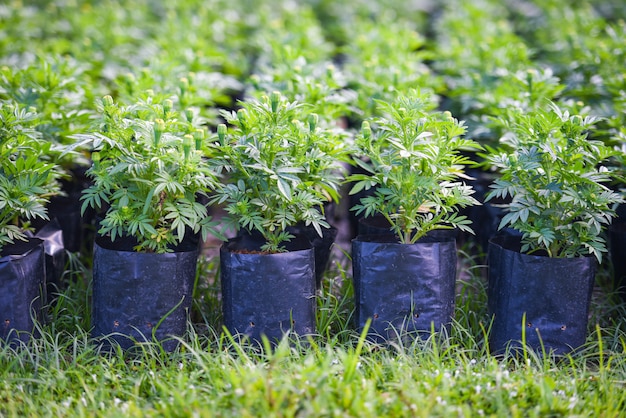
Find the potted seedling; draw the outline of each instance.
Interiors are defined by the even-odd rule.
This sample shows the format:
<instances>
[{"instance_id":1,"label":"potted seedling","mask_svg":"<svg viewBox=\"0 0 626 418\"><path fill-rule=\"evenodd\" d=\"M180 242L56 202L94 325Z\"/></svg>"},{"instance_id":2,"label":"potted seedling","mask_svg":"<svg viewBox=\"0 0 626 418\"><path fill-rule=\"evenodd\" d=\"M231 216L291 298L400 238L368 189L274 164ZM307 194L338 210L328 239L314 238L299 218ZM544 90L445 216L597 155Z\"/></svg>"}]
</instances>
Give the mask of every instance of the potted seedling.
<instances>
[{"instance_id":1,"label":"potted seedling","mask_svg":"<svg viewBox=\"0 0 626 418\"><path fill-rule=\"evenodd\" d=\"M476 103L480 103L480 112L474 111L475 115L469 117L475 119L475 124L482 133L478 138L474 137L485 148L487 153L498 146L500 137L509 134L507 125L510 113L528 112L540 107L548 100L553 100L557 98L564 87L554 75L550 69L540 70L530 67L513 73L503 72L493 84L483 85L472 90L468 94ZM480 246L481 252L486 253L489 241L494 235L506 232L498 230L498 226L504 213L500 203L507 203L501 199L495 199L485 202L485 197L489 190L489 186L498 175L497 169L484 159L483 153L479 152L475 159L480 162L469 172L476 179L473 184L477 192L477 199L481 201L484 205L474 207L467 214L475 226L476 240Z\"/></svg>"},{"instance_id":2,"label":"potted seedling","mask_svg":"<svg viewBox=\"0 0 626 418\"><path fill-rule=\"evenodd\" d=\"M99 219L93 257L93 336L111 335L123 347L131 347L134 340L151 340L153 336L169 350L177 344L168 337L182 335L186 330L199 249L199 241L217 230L202 201L216 184L216 177L203 160L204 131L189 123L189 116L174 109L172 100L147 92L135 105L121 106L106 95L98 106L103 119L95 132L77 136L78 141L91 141L93 165L87 172L94 184L83 192L83 210L89 207L96 209Z\"/></svg>"},{"instance_id":3,"label":"potted seedling","mask_svg":"<svg viewBox=\"0 0 626 418\"><path fill-rule=\"evenodd\" d=\"M0 100L0 340L14 340L19 338L25 341L34 328L34 319L41 319L41 311L45 288L45 260L43 240L33 237L33 230L29 223L38 218L47 219L46 206L50 198L59 192L58 178L60 174L58 167L51 162L43 161L40 157L48 154L51 143L42 140L41 135L36 129L38 122L37 114L12 102ZM18 335L20 331L25 331L23 335Z\"/></svg>"},{"instance_id":4,"label":"potted seedling","mask_svg":"<svg viewBox=\"0 0 626 418\"><path fill-rule=\"evenodd\" d=\"M488 161L501 173L491 186L488 198L510 198L498 228L511 228L519 233L493 238L489 247L489 285L488 290L489 310L493 317L490 339L491 350L498 353L510 346L516 350L522 340L530 349L564 355L582 345L586 340L588 311L597 262L601 262L606 249L603 233L615 214L613 207L622 201L621 196L604 185L611 177L601 163L614 152L600 142L588 138L588 131L594 127L595 118L571 115L551 102L546 106L531 112L510 115L509 134L503 140L502 150L489 152Z\"/></svg>"},{"instance_id":5,"label":"potted seedling","mask_svg":"<svg viewBox=\"0 0 626 418\"><path fill-rule=\"evenodd\" d=\"M341 175L338 155L343 152L332 145L331 132L318 126L316 115L308 113L304 105L289 101L277 91L268 97L242 102L242 108L236 113L223 113L231 128L229 132L224 124L218 127L217 140L218 154L223 157L216 162L225 176L224 184L216 190L213 202L224 206L225 215L222 219L225 227L238 232L236 237L223 244L220 253L224 324L229 331L258 340L264 335L271 340L280 339L289 329L303 336L315 332L315 255L309 239L297 233L301 227L311 228L320 238L329 227L324 214L324 204L337 198Z\"/></svg>"},{"instance_id":6,"label":"potted seedling","mask_svg":"<svg viewBox=\"0 0 626 418\"><path fill-rule=\"evenodd\" d=\"M47 206L48 214L51 221L36 220L32 225L39 230L43 228L51 230L51 222L57 230L62 231L63 241L60 247L61 253L57 264L64 265L64 249L74 252L81 249L84 230L80 212L80 195L88 182L84 174L89 165L89 157L87 150L72 146L74 142L71 135L88 129L94 115L91 92L86 73L86 65L71 59L48 55L43 55L22 67L0 67L0 97L14 101L24 108L33 107L39 115L36 129L41 135L41 139L50 142L51 146L41 158L55 163L63 174L61 178L61 193L51 198Z\"/></svg>"},{"instance_id":7,"label":"potted seedling","mask_svg":"<svg viewBox=\"0 0 626 418\"><path fill-rule=\"evenodd\" d=\"M439 90L443 83L440 77L432 71L425 61L433 58L425 45L425 40L416 28L420 24L414 21L398 23L391 9L384 8L372 16L357 16L350 27L351 39L342 50L345 54L345 62L342 67L346 80L346 86L354 92L354 98L350 103L349 112L346 116L348 127L355 131L359 130L361 122L380 115L378 101L393 101L399 92L405 92L415 86L420 86L423 92L427 89ZM351 237L358 235L359 223L363 217L354 212L348 211L348 217ZM347 195L348 208L358 204L361 197L367 195L369 191ZM351 165L351 174L363 174L362 168L356 165Z\"/></svg>"},{"instance_id":8,"label":"potted seedling","mask_svg":"<svg viewBox=\"0 0 626 418\"><path fill-rule=\"evenodd\" d=\"M479 203L472 197L473 189L462 181L464 166L470 161L459 152L480 148L476 143L463 137L466 127L447 112L433 112L433 97L415 90L406 95L400 95L392 102L378 101L378 107L383 116L364 122L360 135L356 138L355 161L366 173L350 175L347 180L354 183L350 193L358 193L361 189L375 188L374 193L364 197L352 209L368 218L379 215L387 226L387 234L359 235L352 243L352 258L355 290L357 327L362 328L371 319L370 333L374 340L386 340L412 332L439 331L451 323L454 309L456 270L456 230L471 232L468 219L458 213L459 209Z\"/></svg>"}]
</instances>

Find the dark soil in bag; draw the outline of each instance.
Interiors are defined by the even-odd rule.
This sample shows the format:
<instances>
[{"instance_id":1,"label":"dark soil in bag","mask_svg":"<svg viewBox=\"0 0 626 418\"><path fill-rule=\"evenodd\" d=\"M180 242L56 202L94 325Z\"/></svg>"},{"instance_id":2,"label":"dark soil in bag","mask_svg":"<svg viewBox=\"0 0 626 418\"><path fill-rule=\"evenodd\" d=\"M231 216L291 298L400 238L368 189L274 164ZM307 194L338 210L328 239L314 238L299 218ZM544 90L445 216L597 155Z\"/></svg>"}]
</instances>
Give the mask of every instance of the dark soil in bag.
<instances>
[{"instance_id":1,"label":"dark soil in bag","mask_svg":"<svg viewBox=\"0 0 626 418\"><path fill-rule=\"evenodd\" d=\"M389 223L385 217L381 215L358 219L358 235L382 235L393 236L394 234ZM454 229L436 229L428 232L426 235L432 241L444 241L455 240L458 236L458 230Z\"/></svg>"}]
</instances>

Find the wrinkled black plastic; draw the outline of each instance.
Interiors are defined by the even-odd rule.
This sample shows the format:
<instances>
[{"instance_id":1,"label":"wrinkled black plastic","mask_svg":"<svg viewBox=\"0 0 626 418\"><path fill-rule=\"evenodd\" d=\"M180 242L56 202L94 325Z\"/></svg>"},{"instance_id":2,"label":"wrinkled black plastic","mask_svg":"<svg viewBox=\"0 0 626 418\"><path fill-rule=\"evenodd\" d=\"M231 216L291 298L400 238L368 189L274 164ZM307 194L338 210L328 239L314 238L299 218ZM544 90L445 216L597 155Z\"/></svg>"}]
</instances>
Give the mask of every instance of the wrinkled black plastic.
<instances>
[{"instance_id":1,"label":"wrinkled black plastic","mask_svg":"<svg viewBox=\"0 0 626 418\"><path fill-rule=\"evenodd\" d=\"M81 209L82 203L80 200L82 193L82 189L87 187L87 184L77 181L63 181L63 187L64 195L53 196L47 206L47 213L50 221L38 219L33 220L32 224L35 229L39 230L51 222L63 231L63 246L65 250L72 252L80 251L82 246L85 234L85 222L91 221L87 218L93 213L89 208L84 216L81 215Z\"/></svg>"},{"instance_id":2,"label":"wrinkled black plastic","mask_svg":"<svg viewBox=\"0 0 626 418\"><path fill-rule=\"evenodd\" d=\"M428 336L433 326L435 331L448 330L454 314L455 298L456 264L457 256L455 239L451 236L445 240L426 237L414 244L400 244L393 237L380 235L359 235L352 243L353 269L355 297L356 323L358 329L362 330L368 319L372 319L369 334L370 339L381 342L396 339L407 334L417 332Z\"/></svg>"},{"instance_id":3,"label":"wrinkled black plastic","mask_svg":"<svg viewBox=\"0 0 626 418\"><path fill-rule=\"evenodd\" d=\"M57 222L54 220L49 222L36 232L35 237L42 239L44 247L46 264L46 273L47 293L52 292L59 288L62 276L65 269L66 255L63 230Z\"/></svg>"},{"instance_id":4,"label":"wrinkled black plastic","mask_svg":"<svg viewBox=\"0 0 626 418\"><path fill-rule=\"evenodd\" d=\"M152 341L153 334L166 350L173 350L178 344L171 336L182 337L186 332L199 253L197 242L190 242L177 248L175 252L162 254L137 252L132 251L133 241L117 240L113 244L106 238L98 237L94 245L93 268L93 288L92 333L94 337L109 336L126 349L131 347L135 342Z\"/></svg>"},{"instance_id":5,"label":"wrinkled black plastic","mask_svg":"<svg viewBox=\"0 0 626 418\"><path fill-rule=\"evenodd\" d=\"M321 285L321 279L328 266L329 261L333 244L338 233L337 228L331 226L330 228L322 228L322 237L320 237L316 230L310 226L299 225L288 228L294 236L302 236L306 237L314 248L315 264L315 276L317 289L319 289Z\"/></svg>"},{"instance_id":6,"label":"wrinkled black plastic","mask_svg":"<svg viewBox=\"0 0 626 418\"><path fill-rule=\"evenodd\" d=\"M333 245L338 233L338 229L332 226L329 228L322 228L322 237L320 237L316 230L311 226L307 226L303 224L298 224L287 228L288 232L299 239L304 238L308 240L314 250L315 264L315 271L316 285L319 290L323 275L328 266ZM245 242L255 248L260 248L263 238L260 232L255 230L251 232L246 230L240 230L236 236L245 237Z\"/></svg>"},{"instance_id":7,"label":"wrinkled black plastic","mask_svg":"<svg viewBox=\"0 0 626 418\"><path fill-rule=\"evenodd\" d=\"M609 231L609 236L610 254L613 273L613 283L614 289L621 299L622 302L626 302L626 222L620 221L622 222L617 222L610 226Z\"/></svg>"},{"instance_id":8,"label":"wrinkled black plastic","mask_svg":"<svg viewBox=\"0 0 626 418\"><path fill-rule=\"evenodd\" d=\"M19 241L12 245L6 246L0 254L0 341L14 341L19 339L27 342L34 329L34 319L40 320L42 311L42 294L45 284L45 259L43 241L37 238L29 238L27 242ZM15 331L19 331L19 337Z\"/></svg>"},{"instance_id":9,"label":"wrinkled black plastic","mask_svg":"<svg viewBox=\"0 0 626 418\"><path fill-rule=\"evenodd\" d=\"M65 197L61 197L51 200L49 207L48 205L49 216L51 220L56 220L63 231L64 247L71 252L78 252L81 248L83 237L83 218L80 211L81 203L79 199L81 193L73 193Z\"/></svg>"},{"instance_id":10,"label":"wrinkled black plastic","mask_svg":"<svg viewBox=\"0 0 626 418\"><path fill-rule=\"evenodd\" d=\"M504 236L491 239L488 253L489 273L488 299L489 311L494 318L489 339L491 352L500 354L509 346L514 349L519 349L523 340L522 329L524 328L526 346L541 354L542 344L547 353L551 352L556 355L566 354L581 346L586 341L589 308L596 270L596 260L592 257L564 258L552 258L540 255L529 255L520 253L520 241L518 237Z\"/></svg>"},{"instance_id":11,"label":"wrinkled black plastic","mask_svg":"<svg viewBox=\"0 0 626 418\"><path fill-rule=\"evenodd\" d=\"M474 240L479 244L481 248L485 253L488 249L490 239L496 236L503 235L503 231L499 231L498 228L502 218L506 212L502 208L495 205L490 202L484 202L483 204L469 207L466 211L468 217L472 222L472 228L475 234Z\"/></svg>"},{"instance_id":12,"label":"wrinkled black plastic","mask_svg":"<svg viewBox=\"0 0 626 418\"><path fill-rule=\"evenodd\" d=\"M258 342L264 334L272 342L282 338L285 332L289 330L300 335L310 335L314 333L316 321L315 315L316 305L315 295L314 251L307 239L295 238L286 244L288 252L272 254L262 254L253 252L259 250L261 243L252 239L248 236L239 236L227 242L220 248L221 278L224 324L231 334L244 335Z\"/></svg>"},{"instance_id":13,"label":"wrinkled black plastic","mask_svg":"<svg viewBox=\"0 0 626 418\"><path fill-rule=\"evenodd\" d=\"M95 215L93 208L87 208L83 215L81 212L82 200L80 200L83 190L87 188L92 184L92 180L87 177L86 172L89 166L75 166L70 169L72 176L70 180L62 181L62 186L67 196L58 196L52 198L48 207L48 212L50 219L56 219L63 230L63 239L65 250L72 252L76 252L81 250L85 242L92 244L93 222Z\"/></svg>"}]
</instances>

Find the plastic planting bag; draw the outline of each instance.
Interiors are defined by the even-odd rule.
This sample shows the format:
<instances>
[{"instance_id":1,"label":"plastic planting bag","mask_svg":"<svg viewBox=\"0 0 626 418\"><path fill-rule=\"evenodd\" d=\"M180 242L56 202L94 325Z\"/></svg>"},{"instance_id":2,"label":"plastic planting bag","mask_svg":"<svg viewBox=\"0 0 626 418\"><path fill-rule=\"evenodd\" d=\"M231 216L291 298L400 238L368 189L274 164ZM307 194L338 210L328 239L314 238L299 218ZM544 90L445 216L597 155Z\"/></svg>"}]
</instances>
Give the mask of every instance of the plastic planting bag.
<instances>
[{"instance_id":1,"label":"plastic planting bag","mask_svg":"<svg viewBox=\"0 0 626 418\"><path fill-rule=\"evenodd\" d=\"M316 286L319 290L321 286L321 281L324 273L327 269L331 253L332 247L338 233L337 228L331 226L330 228L322 228L322 237L320 237L316 230L311 226L297 225L299 226L289 227L289 232L296 236L303 236L308 239L312 246L313 246L315 259L315 270Z\"/></svg>"},{"instance_id":2,"label":"plastic planting bag","mask_svg":"<svg viewBox=\"0 0 626 418\"><path fill-rule=\"evenodd\" d=\"M66 255L64 243L64 232L56 221L49 221L36 233L35 237L42 239L45 253L47 294L46 296L60 287L62 277L65 269Z\"/></svg>"},{"instance_id":3,"label":"plastic planting bag","mask_svg":"<svg viewBox=\"0 0 626 418\"><path fill-rule=\"evenodd\" d=\"M437 332L448 328L454 315L456 271L456 244L453 234L448 234L446 240L430 237L426 237L413 244L401 244L391 235L361 235L352 241L353 269L357 328L362 330L368 319L372 320L368 336L373 340L381 342L416 333L428 336L433 328Z\"/></svg>"},{"instance_id":4,"label":"plastic planting bag","mask_svg":"<svg viewBox=\"0 0 626 418\"><path fill-rule=\"evenodd\" d=\"M96 337L107 336L119 343L122 348L130 348L135 342L152 341L153 337L162 343L165 350L171 351L178 345L178 341L170 337L181 337L186 333L199 252L197 241L190 241L177 248L175 252L162 254L139 252L132 251L133 242L118 239L113 243L104 238L98 238L94 245L93 268L93 296L92 335Z\"/></svg>"},{"instance_id":5,"label":"plastic planting bag","mask_svg":"<svg viewBox=\"0 0 626 418\"><path fill-rule=\"evenodd\" d=\"M621 299L622 302L626 302L626 222L617 222L610 226L609 230L610 246L610 254L613 272L613 280L614 288Z\"/></svg>"},{"instance_id":6,"label":"plastic planting bag","mask_svg":"<svg viewBox=\"0 0 626 418\"><path fill-rule=\"evenodd\" d=\"M264 334L272 343L282 338L285 332L292 331L299 335L309 335L315 332L316 291L314 251L306 238L295 238L286 244L288 252L269 254L260 253L261 242L249 236L239 236L223 244L220 250L221 278L224 324L231 334L246 336L258 342Z\"/></svg>"},{"instance_id":7,"label":"plastic planting bag","mask_svg":"<svg viewBox=\"0 0 626 418\"><path fill-rule=\"evenodd\" d=\"M52 197L47 207L49 216L51 220L56 220L63 231L63 242L66 250L72 252L77 252L81 250L85 242L92 243L93 238L91 228L85 228L85 225L91 224L95 216L95 211L91 208L87 208L84 214L81 214L82 201L80 200L83 190L87 188L92 184L92 180L87 177L85 173L88 167L84 166L78 166L71 169L72 176L70 180L62 181L62 188L66 195Z\"/></svg>"},{"instance_id":8,"label":"plastic planting bag","mask_svg":"<svg viewBox=\"0 0 626 418\"><path fill-rule=\"evenodd\" d=\"M19 241L12 245L6 246L0 254L0 340L5 342L15 341L19 338L26 343L34 329L35 320L41 320L42 300L42 293L45 286L45 258L43 240L36 238L29 238L27 242Z\"/></svg>"},{"instance_id":9,"label":"plastic planting bag","mask_svg":"<svg viewBox=\"0 0 626 418\"><path fill-rule=\"evenodd\" d=\"M71 252L75 252L80 251L82 245L82 241L84 233L83 228L83 218L80 211L80 202L77 196L71 195L68 197L61 197L50 202L49 209L50 218L57 221L63 231L64 243L65 248Z\"/></svg>"},{"instance_id":10,"label":"plastic planting bag","mask_svg":"<svg viewBox=\"0 0 626 418\"><path fill-rule=\"evenodd\" d=\"M589 306L596 270L596 259L592 257L562 258L552 258L541 255L529 255L520 253L520 237L502 236L491 239L488 253L489 273L488 300L489 312L494 317L489 340L491 351L496 354L504 352L508 346L516 350L522 346L521 342L525 340L527 347L540 353L544 350L557 355L566 354L586 343Z\"/></svg>"}]
</instances>

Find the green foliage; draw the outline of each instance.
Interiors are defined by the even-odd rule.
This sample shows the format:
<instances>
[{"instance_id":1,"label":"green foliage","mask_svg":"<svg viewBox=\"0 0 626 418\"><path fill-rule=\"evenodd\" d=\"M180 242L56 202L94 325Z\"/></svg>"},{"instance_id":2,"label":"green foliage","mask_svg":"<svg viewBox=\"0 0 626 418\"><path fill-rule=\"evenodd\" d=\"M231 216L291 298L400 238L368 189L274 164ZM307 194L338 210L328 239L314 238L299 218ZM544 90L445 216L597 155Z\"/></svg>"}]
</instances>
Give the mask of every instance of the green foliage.
<instances>
[{"instance_id":1,"label":"green foliage","mask_svg":"<svg viewBox=\"0 0 626 418\"><path fill-rule=\"evenodd\" d=\"M613 206L622 202L622 197L602 184L610 180L608 170L601 165L614 151L598 141L587 139L588 132L596 122L595 118L572 115L567 111L562 111L554 102L550 105L532 112L511 114L509 122L510 135L502 139L504 149L498 150L490 149L486 159L497 169L501 176L491 186L487 199L497 198L510 199L510 203L504 205L507 211L498 228L510 227L522 232L522 251L530 253L543 250L551 257L570 257L593 255L600 261L606 248L602 233L615 214Z\"/></svg>"},{"instance_id":2,"label":"green foliage","mask_svg":"<svg viewBox=\"0 0 626 418\"><path fill-rule=\"evenodd\" d=\"M267 23L268 16L272 11L272 3L249 0L242 0L235 2L227 0L189 0L182 2L156 2L149 0L141 0L152 13L148 14L150 25L147 40L155 43L154 55L147 57L146 62L176 65L196 73L218 73L241 81L249 75L261 47L258 43L262 38L259 34Z\"/></svg>"},{"instance_id":3,"label":"green foliage","mask_svg":"<svg viewBox=\"0 0 626 418\"><path fill-rule=\"evenodd\" d=\"M323 61L319 63L310 63L300 56L296 56L293 60L283 64L273 64L271 68L263 68L262 72L254 74L250 79L250 95L258 99L265 95L267 91L280 91L289 100L307 104L311 112L320 116L320 123L330 127L338 125L339 120L354 112L354 102L357 96L355 91L347 88L347 81L341 69L329 62Z\"/></svg>"},{"instance_id":4,"label":"green foliage","mask_svg":"<svg viewBox=\"0 0 626 418\"><path fill-rule=\"evenodd\" d=\"M25 240L29 229L29 222L35 218L48 219L46 208L49 198L59 192L58 178L59 174L58 167L43 159L50 154L51 143L42 140L42 135L37 129L40 122L38 114L31 109L27 110L12 101L0 101L0 250L4 246L13 243L17 240Z\"/></svg>"},{"instance_id":5,"label":"green foliage","mask_svg":"<svg viewBox=\"0 0 626 418\"><path fill-rule=\"evenodd\" d=\"M613 114L611 84L621 76L626 55L623 45L626 24L618 13L609 17L601 15L600 11L618 8L624 9L622 2L604 1L580 1L563 3L563 1L548 0L540 2L534 1L531 7L518 7L512 21L518 32L533 51L533 59L536 64L543 67L549 67L564 85L563 96L583 102L592 108L594 115L609 117Z\"/></svg>"},{"instance_id":6,"label":"green foliage","mask_svg":"<svg viewBox=\"0 0 626 418\"><path fill-rule=\"evenodd\" d=\"M426 40L421 33L416 30L414 22L402 19L398 20L395 14L383 11L373 17L362 18L355 21L353 37L342 50L345 55L344 71L348 87L356 92L356 98L351 107L350 117L355 121L357 126L365 119L379 115L377 100L392 102L395 96L418 86L424 91L428 89L435 91L441 90L441 80L425 62L434 58L434 54L426 48Z\"/></svg>"},{"instance_id":7,"label":"green foliage","mask_svg":"<svg viewBox=\"0 0 626 418\"><path fill-rule=\"evenodd\" d=\"M228 133L224 124L218 128L216 163L227 176L227 181L217 189L211 202L223 204L226 212L225 224L237 230L259 231L265 239L264 251L274 252L285 251L282 242L292 238L286 228L301 222L313 226L321 237L321 228L329 227L324 216L324 204L333 201L339 201L338 188L342 179L340 161L345 158L346 148L333 132L318 125L318 115L308 113L305 106L296 102L290 102L278 92L273 92L270 96L241 103L242 108L237 112L222 114L233 127Z\"/></svg>"},{"instance_id":8,"label":"green foliage","mask_svg":"<svg viewBox=\"0 0 626 418\"><path fill-rule=\"evenodd\" d=\"M26 109L32 107L38 114L38 123L36 128L41 134L41 138L52 143L52 147L47 154L48 158L53 159L65 169L73 168L77 165L89 165L86 156L78 152L66 153L60 158L65 146L73 144L72 134L85 130L90 124L95 113L91 105L91 90L85 72L87 66L72 59L49 56L42 56L24 64L22 68L5 66L0 67L0 98L11 101Z\"/></svg>"},{"instance_id":9,"label":"green foliage","mask_svg":"<svg viewBox=\"0 0 626 418\"><path fill-rule=\"evenodd\" d=\"M218 179L203 159L204 153L207 149L204 143L205 131L192 124L187 115L173 107L173 101L163 96L153 96L153 92L146 92L141 100L130 106L122 106L113 102L111 96L105 96L97 107L103 119L95 132L75 136L79 144L88 143L93 147L93 164L87 173L93 180L93 185L83 192L83 212L90 206L105 212L98 233L109 236L114 241L117 237L130 236L137 238L136 251L168 252L189 233L200 233L205 240L209 233L218 233L215 225L201 200L212 190Z\"/></svg>"},{"instance_id":10,"label":"green foliage","mask_svg":"<svg viewBox=\"0 0 626 418\"><path fill-rule=\"evenodd\" d=\"M218 124L218 114L217 107L232 105L229 94L242 88L241 83L232 77L222 73L205 71L193 72L186 70L184 66L177 66L171 63L152 63L136 72L130 72L118 75L114 82L117 94L116 100L126 105L133 104L137 96L150 89L158 95L171 96L176 102L176 106L188 112L193 112L197 119L192 122L202 125L209 123L214 126Z\"/></svg>"},{"instance_id":11,"label":"green foliage","mask_svg":"<svg viewBox=\"0 0 626 418\"><path fill-rule=\"evenodd\" d=\"M260 69L264 70L276 66L291 65L299 59L317 63L330 60L332 56L334 45L326 40L323 35L323 30L311 7L305 2L294 3L280 0L273 3L271 13L259 28L258 35L254 41L259 49L259 55L257 59L255 73Z\"/></svg>"},{"instance_id":12,"label":"green foliage","mask_svg":"<svg viewBox=\"0 0 626 418\"><path fill-rule=\"evenodd\" d=\"M463 92L466 83L485 83L496 78L504 71L516 72L526 67L529 63L531 52L522 39L515 33L515 29L507 17L507 6L498 0L478 0L471 2L460 0L448 0L443 3L442 12L438 15L434 26L436 42L436 55L433 67L446 76L446 81L454 94L459 86ZM474 85L480 89L479 84Z\"/></svg>"},{"instance_id":13,"label":"green foliage","mask_svg":"<svg viewBox=\"0 0 626 418\"><path fill-rule=\"evenodd\" d=\"M471 196L475 190L458 179L465 177L462 167L471 161L459 152L480 149L476 143L463 137L465 130L464 124L453 118L449 112L433 112L432 96L414 91L405 96L400 94L394 102L378 102L383 117L372 120L373 128L365 121L360 135L356 139L355 162L368 173L350 175L348 180L355 183L350 192L352 194L375 187L374 193L361 199L360 203L353 208L357 214L363 213L368 217L378 213L384 216L401 242L407 243L414 242L433 229L446 228L457 228L471 233L470 222L464 215L458 215L458 209L479 203Z\"/></svg>"},{"instance_id":14,"label":"green foliage","mask_svg":"<svg viewBox=\"0 0 626 418\"><path fill-rule=\"evenodd\" d=\"M555 77L550 69L541 70L529 67L513 73L503 71L496 79L486 85L476 86L458 97L464 112L469 111L468 122L474 138L484 144L496 146L500 137L506 133L506 123L511 112L526 112L534 110L543 105L546 100L557 100L564 88L559 79Z\"/></svg>"},{"instance_id":15,"label":"green foliage","mask_svg":"<svg viewBox=\"0 0 626 418\"><path fill-rule=\"evenodd\" d=\"M535 69L529 57L531 53L523 41L515 32L511 22L506 19L506 7L500 1L484 0L469 2L458 0L450 0L445 2L441 13L434 24L435 36L432 46L436 53L433 58L432 67L443 76L446 88L441 92L445 99L443 107L465 121L467 126L467 135L482 144L488 144L498 140L499 134L498 128L492 125L492 117L497 118L501 111L511 106L518 106L530 101L541 91L526 82L530 78L526 70L532 68L536 74L533 78L544 78L540 81L549 81L551 73L545 77L541 77L545 71Z\"/></svg>"}]
</instances>

